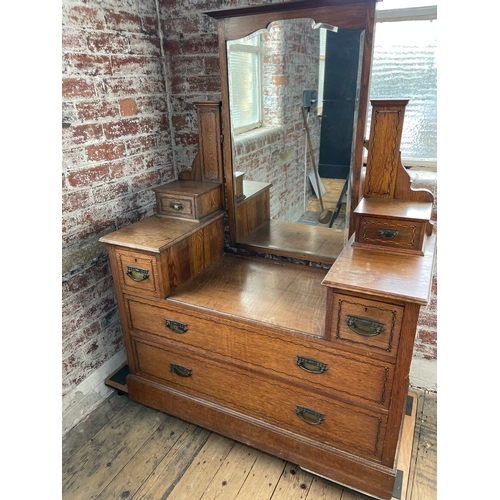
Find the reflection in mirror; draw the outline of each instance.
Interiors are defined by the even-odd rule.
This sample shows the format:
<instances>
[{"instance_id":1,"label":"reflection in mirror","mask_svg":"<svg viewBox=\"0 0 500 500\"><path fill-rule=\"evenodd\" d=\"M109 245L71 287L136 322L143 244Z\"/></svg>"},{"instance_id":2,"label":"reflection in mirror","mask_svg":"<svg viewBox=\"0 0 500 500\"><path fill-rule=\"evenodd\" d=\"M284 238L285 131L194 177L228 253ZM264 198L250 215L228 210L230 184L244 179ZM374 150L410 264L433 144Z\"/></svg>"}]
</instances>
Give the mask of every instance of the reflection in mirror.
<instances>
[{"instance_id":1,"label":"reflection in mirror","mask_svg":"<svg viewBox=\"0 0 500 500\"><path fill-rule=\"evenodd\" d=\"M235 200L238 242L245 242L254 232L273 221L307 225L317 228L329 229L328 239L338 241L335 249L321 251L332 255L344 246L348 229L347 206L349 173L355 133L357 95L359 91L360 53L362 30L338 29L328 25L316 24L311 18L272 22L267 28L241 39L227 42L229 90Z\"/></svg>"}]
</instances>

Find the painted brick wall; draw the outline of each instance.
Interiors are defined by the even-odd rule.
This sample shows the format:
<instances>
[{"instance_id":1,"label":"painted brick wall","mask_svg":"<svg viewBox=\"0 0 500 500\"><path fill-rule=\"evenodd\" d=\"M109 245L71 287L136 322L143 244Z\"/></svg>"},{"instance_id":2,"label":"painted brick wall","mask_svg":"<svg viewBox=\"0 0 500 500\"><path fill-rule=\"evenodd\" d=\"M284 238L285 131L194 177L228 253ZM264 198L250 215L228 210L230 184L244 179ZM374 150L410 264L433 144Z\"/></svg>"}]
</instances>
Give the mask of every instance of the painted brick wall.
<instances>
[{"instance_id":1,"label":"painted brick wall","mask_svg":"<svg viewBox=\"0 0 500 500\"><path fill-rule=\"evenodd\" d=\"M62 183L62 304L62 360L63 432L72 427L108 394L101 382L125 357L115 297L105 247L97 241L102 235L152 214L155 207L151 187L174 179L179 171L190 167L196 154L197 128L194 101L220 100L220 81L216 22L201 13L206 10L263 3L259 0L158 0L165 58L161 54L161 38L158 33L157 5L155 0L62 0L62 144L63 160ZM414 356L433 360L436 356L436 303L434 295L432 305L422 310Z\"/></svg>"},{"instance_id":2,"label":"painted brick wall","mask_svg":"<svg viewBox=\"0 0 500 500\"><path fill-rule=\"evenodd\" d=\"M97 241L101 236L153 213L154 199L151 187L174 179L167 98L155 0L88 0L84 1L62 0L62 142L63 160L62 183L62 274L63 280L62 357L63 430L69 428L103 397L102 382L112 366L125 358L117 307L105 246ZM93 393L93 386L101 382L100 393Z\"/></svg>"}]
</instances>

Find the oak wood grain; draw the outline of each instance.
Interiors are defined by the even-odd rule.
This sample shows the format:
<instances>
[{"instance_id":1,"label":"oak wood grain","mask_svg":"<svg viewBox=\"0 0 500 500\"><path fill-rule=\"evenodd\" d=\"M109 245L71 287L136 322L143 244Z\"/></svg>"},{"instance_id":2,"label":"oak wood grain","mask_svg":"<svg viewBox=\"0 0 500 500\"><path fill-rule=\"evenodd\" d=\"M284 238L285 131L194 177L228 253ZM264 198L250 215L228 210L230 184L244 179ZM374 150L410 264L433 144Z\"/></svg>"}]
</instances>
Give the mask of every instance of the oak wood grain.
<instances>
[{"instance_id":1,"label":"oak wood grain","mask_svg":"<svg viewBox=\"0 0 500 500\"><path fill-rule=\"evenodd\" d=\"M374 249L351 245L355 238L351 239L323 281L324 285L331 287L368 295L382 297L389 300L411 301L426 306L430 297L430 288L435 254L436 236L433 235L427 239L423 256L417 255L401 254L386 250Z\"/></svg>"},{"instance_id":2,"label":"oak wood grain","mask_svg":"<svg viewBox=\"0 0 500 500\"><path fill-rule=\"evenodd\" d=\"M252 232L238 242L239 247L264 253L276 254L288 257L307 260L331 265L341 252L345 244L347 235L345 230L318 226L311 226L307 224L300 224L275 220L266 220Z\"/></svg>"}]
</instances>

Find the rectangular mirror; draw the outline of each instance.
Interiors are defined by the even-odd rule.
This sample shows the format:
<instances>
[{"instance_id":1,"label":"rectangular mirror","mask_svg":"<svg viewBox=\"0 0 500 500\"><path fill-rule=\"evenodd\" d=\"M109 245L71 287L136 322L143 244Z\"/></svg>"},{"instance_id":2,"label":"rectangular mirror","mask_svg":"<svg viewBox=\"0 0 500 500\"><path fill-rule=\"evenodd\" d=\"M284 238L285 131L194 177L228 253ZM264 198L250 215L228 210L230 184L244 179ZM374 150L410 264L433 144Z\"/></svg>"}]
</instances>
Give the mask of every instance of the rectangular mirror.
<instances>
[{"instance_id":1,"label":"rectangular mirror","mask_svg":"<svg viewBox=\"0 0 500 500\"><path fill-rule=\"evenodd\" d=\"M375 2L334 2L326 8L322 1L310 2L292 2L285 12L277 12L277 4L228 10L219 30L223 99L223 125L225 141L224 145L226 185L231 242L238 249L283 256L328 264L334 263L351 234L351 207L358 205L362 169L362 153L368 96L368 78L370 66ZM208 15L224 17L223 10Z\"/></svg>"}]
</instances>

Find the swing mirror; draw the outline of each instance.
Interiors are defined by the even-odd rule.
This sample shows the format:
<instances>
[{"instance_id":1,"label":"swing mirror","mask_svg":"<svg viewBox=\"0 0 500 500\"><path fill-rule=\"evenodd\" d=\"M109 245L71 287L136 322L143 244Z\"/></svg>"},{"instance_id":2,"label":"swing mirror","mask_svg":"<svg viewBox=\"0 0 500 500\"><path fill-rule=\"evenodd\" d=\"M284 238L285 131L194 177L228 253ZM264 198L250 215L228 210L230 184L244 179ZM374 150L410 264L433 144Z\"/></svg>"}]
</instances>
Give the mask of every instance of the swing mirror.
<instances>
[{"instance_id":1,"label":"swing mirror","mask_svg":"<svg viewBox=\"0 0 500 500\"><path fill-rule=\"evenodd\" d=\"M365 10L374 2L359 2L340 11L330 8L304 8L304 16L291 17L292 13L286 12L283 20L276 12L270 22L268 14L251 16L245 11L236 12L227 19L222 31L223 109L224 136L231 138L224 146L231 241L237 248L330 264L334 262L350 236L350 209L359 192L368 85L369 64L371 60L371 30L367 30Z\"/></svg>"}]
</instances>

